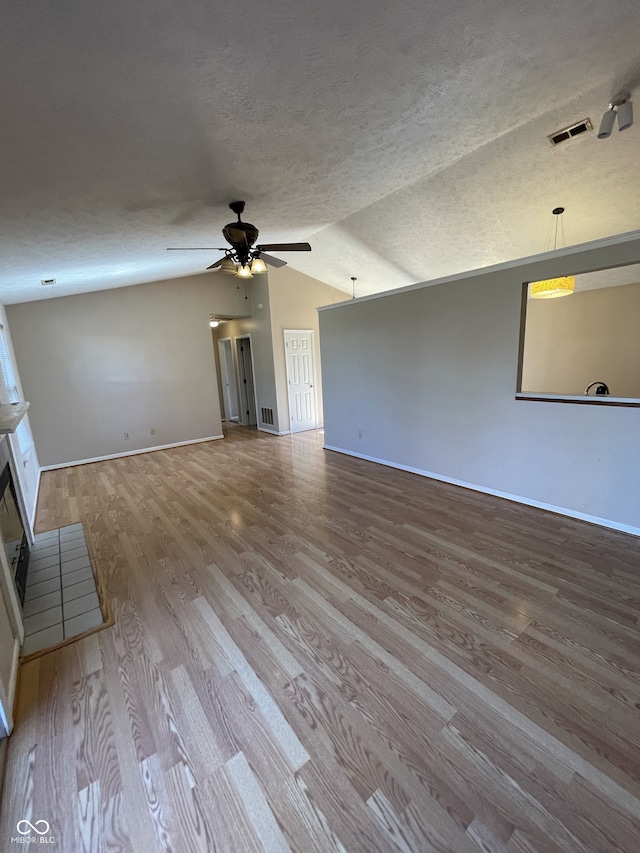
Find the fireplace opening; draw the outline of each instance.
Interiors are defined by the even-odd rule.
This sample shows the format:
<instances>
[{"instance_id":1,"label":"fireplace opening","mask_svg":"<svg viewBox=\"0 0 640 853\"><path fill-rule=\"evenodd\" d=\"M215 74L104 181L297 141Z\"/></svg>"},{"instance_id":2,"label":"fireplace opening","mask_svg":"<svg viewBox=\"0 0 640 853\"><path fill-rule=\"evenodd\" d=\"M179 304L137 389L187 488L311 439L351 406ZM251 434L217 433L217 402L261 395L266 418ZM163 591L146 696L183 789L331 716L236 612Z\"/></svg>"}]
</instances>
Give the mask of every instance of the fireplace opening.
<instances>
[{"instance_id":1,"label":"fireplace opening","mask_svg":"<svg viewBox=\"0 0 640 853\"><path fill-rule=\"evenodd\" d=\"M14 579L21 605L24 603L26 580L30 553L30 549L18 507L17 496L9 464L7 463L0 474L0 532L4 544L7 561Z\"/></svg>"}]
</instances>

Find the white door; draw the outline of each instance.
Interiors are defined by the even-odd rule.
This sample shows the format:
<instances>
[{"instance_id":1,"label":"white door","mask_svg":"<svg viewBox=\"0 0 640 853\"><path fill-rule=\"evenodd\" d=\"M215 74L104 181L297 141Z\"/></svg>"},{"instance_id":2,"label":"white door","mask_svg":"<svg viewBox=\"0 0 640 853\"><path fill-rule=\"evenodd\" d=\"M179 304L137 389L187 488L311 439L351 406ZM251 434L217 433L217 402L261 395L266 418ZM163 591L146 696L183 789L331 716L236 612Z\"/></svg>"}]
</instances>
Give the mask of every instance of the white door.
<instances>
[{"instance_id":1,"label":"white door","mask_svg":"<svg viewBox=\"0 0 640 853\"><path fill-rule=\"evenodd\" d=\"M315 382L314 349L313 331L307 330L285 330L284 333L290 419L290 428L292 433L304 430L315 429L317 425Z\"/></svg>"}]
</instances>

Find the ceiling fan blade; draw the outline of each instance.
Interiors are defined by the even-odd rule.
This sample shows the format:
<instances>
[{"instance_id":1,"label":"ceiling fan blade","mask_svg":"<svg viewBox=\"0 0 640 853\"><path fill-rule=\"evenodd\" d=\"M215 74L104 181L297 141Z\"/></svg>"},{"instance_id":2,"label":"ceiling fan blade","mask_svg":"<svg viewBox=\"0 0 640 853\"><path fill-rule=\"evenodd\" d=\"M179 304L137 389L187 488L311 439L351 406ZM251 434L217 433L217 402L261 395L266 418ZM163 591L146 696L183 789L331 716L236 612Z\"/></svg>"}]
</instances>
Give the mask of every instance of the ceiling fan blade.
<instances>
[{"instance_id":1,"label":"ceiling fan blade","mask_svg":"<svg viewBox=\"0 0 640 853\"><path fill-rule=\"evenodd\" d=\"M219 251L226 251L226 248L216 247L167 247L167 251L187 251L196 250Z\"/></svg>"},{"instance_id":2,"label":"ceiling fan blade","mask_svg":"<svg viewBox=\"0 0 640 853\"><path fill-rule=\"evenodd\" d=\"M221 266L225 259L224 257L223 257L213 264L205 269L209 270L215 269Z\"/></svg>"},{"instance_id":3,"label":"ceiling fan blade","mask_svg":"<svg viewBox=\"0 0 640 853\"><path fill-rule=\"evenodd\" d=\"M303 242L298 243L280 243L264 244L256 246L255 248L260 251L279 251L277 252L286 251L311 251L311 247L309 243Z\"/></svg>"},{"instance_id":4,"label":"ceiling fan blade","mask_svg":"<svg viewBox=\"0 0 640 853\"><path fill-rule=\"evenodd\" d=\"M275 268L281 267L287 264L287 262L280 259L272 256L268 254L261 252L259 256L265 263Z\"/></svg>"}]
</instances>

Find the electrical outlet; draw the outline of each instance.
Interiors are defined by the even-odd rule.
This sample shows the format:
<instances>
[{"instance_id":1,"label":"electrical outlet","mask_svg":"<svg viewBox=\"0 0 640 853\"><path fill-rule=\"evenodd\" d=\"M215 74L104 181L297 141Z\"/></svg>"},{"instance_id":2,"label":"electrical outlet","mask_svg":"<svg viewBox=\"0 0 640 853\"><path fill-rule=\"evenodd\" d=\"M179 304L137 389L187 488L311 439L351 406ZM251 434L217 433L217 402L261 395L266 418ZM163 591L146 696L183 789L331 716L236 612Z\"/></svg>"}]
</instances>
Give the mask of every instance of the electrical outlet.
<instances>
[{"instance_id":1,"label":"electrical outlet","mask_svg":"<svg viewBox=\"0 0 640 853\"><path fill-rule=\"evenodd\" d=\"M130 439L130 433L125 431L124 434L124 439L126 440Z\"/></svg>"},{"instance_id":2,"label":"electrical outlet","mask_svg":"<svg viewBox=\"0 0 640 853\"><path fill-rule=\"evenodd\" d=\"M363 439L363 430L359 430L358 433L358 437L359 439Z\"/></svg>"},{"instance_id":3,"label":"electrical outlet","mask_svg":"<svg viewBox=\"0 0 640 853\"><path fill-rule=\"evenodd\" d=\"M156 429L154 428L150 428L150 434L151 436L155 436L156 434Z\"/></svg>"}]
</instances>

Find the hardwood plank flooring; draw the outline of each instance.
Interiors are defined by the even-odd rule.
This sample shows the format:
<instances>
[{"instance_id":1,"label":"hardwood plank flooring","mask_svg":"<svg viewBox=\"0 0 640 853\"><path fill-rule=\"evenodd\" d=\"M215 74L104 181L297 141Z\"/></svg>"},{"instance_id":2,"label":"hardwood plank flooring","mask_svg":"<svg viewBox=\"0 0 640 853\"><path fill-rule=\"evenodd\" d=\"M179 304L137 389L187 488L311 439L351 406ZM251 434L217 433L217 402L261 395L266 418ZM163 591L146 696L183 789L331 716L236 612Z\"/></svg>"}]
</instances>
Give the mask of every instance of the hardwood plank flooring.
<instances>
[{"instance_id":1,"label":"hardwood plank flooring","mask_svg":"<svg viewBox=\"0 0 640 853\"><path fill-rule=\"evenodd\" d=\"M311 852L454 853L638 853L640 844L640 542L633 537L323 450L319 432L277 438L230 425L224 440L43 473L36 527L38 531L83 521L115 619L114 626L21 666L14 733L10 738L0 819L0 850L10 849L18 820L49 821L56 849L69 853Z\"/></svg>"}]
</instances>

